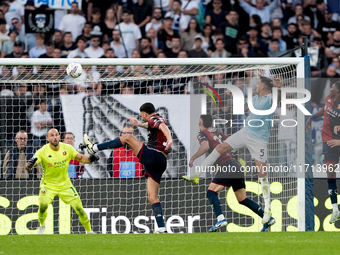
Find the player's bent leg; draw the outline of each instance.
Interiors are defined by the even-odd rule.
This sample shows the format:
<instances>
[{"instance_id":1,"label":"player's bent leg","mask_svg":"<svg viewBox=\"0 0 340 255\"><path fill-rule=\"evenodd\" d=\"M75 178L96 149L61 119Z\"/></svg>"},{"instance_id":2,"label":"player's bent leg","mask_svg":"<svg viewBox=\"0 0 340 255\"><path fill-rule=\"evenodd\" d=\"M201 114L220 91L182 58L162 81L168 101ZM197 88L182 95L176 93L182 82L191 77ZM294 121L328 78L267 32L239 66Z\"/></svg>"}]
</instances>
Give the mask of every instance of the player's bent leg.
<instances>
[{"instance_id":1,"label":"player's bent leg","mask_svg":"<svg viewBox=\"0 0 340 255\"><path fill-rule=\"evenodd\" d=\"M79 197L70 202L70 204L75 211L79 217L81 223L84 227L87 233L94 233L92 230L91 226L90 221L84 209L81 201Z\"/></svg>"},{"instance_id":2,"label":"player's bent leg","mask_svg":"<svg viewBox=\"0 0 340 255\"><path fill-rule=\"evenodd\" d=\"M267 162L262 162L258 160L255 159L255 163L258 171L258 174L259 180L261 184L262 193L265 205L265 213L263 219L262 217L262 222L263 224L268 223L271 217L270 195L270 184L267 176L267 172L264 170L264 166L268 165L265 163Z\"/></svg>"},{"instance_id":3,"label":"player's bent leg","mask_svg":"<svg viewBox=\"0 0 340 255\"><path fill-rule=\"evenodd\" d=\"M45 227L45 221L47 217L47 211L48 207L52 202L55 195L53 191L49 189L48 190L45 186L41 186L38 200L39 205L38 214L38 218L40 225L38 229L37 234L40 235L44 233Z\"/></svg>"},{"instance_id":4,"label":"player's bent leg","mask_svg":"<svg viewBox=\"0 0 340 255\"><path fill-rule=\"evenodd\" d=\"M151 206L155 216L158 228L159 229L155 232L158 233L165 233L166 231L163 216L163 212L161 204L158 198L158 192L160 185L160 184L155 181L150 177L148 177L147 180L147 188L148 200Z\"/></svg>"},{"instance_id":5,"label":"player's bent leg","mask_svg":"<svg viewBox=\"0 0 340 255\"><path fill-rule=\"evenodd\" d=\"M216 183L210 183L210 184L207 191L207 197L210 203L213 207L213 210L217 218L217 223L207 231L211 232L215 232L222 228L223 227L227 226L227 221L224 216L222 210L220 201L218 197L218 194L223 190L224 186Z\"/></svg>"},{"instance_id":6,"label":"player's bent leg","mask_svg":"<svg viewBox=\"0 0 340 255\"><path fill-rule=\"evenodd\" d=\"M338 163L339 162L336 161L332 162L323 162L326 166L328 189L328 193L331 200L332 206L332 215L330 219L329 223L332 224L339 220L340 220L340 214L338 208L337 193L338 195L336 180L336 170L335 172L336 166L334 165Z\"/></svg>"},{"instance_id":7,"label":"player's bent leg","mask_svg":"<svg viewBox=\"0 0 340 255\"><path fill-rule=\"evenodd\" d=\"M120 141L124 144L128 144L131 149L132 149L136 156L138 156L139 152L140 152L144 145L143 142L142 142L134 137L133 135L125 135L121 137L120 136Z\"/></svg>"},{"instance_id":8,"label":"player's bent leg","mask_svg":"<svg viewBox=\"0 0 340 255\"><path fill-rule=\"evenodd\" d=\"M219 158L222 153L229 151L233 149L228 143L224 142L221 144L220 144L217 146L215 148L205 160L203 161L202 166L210 166Z\"/></svg>"}]
</instances>

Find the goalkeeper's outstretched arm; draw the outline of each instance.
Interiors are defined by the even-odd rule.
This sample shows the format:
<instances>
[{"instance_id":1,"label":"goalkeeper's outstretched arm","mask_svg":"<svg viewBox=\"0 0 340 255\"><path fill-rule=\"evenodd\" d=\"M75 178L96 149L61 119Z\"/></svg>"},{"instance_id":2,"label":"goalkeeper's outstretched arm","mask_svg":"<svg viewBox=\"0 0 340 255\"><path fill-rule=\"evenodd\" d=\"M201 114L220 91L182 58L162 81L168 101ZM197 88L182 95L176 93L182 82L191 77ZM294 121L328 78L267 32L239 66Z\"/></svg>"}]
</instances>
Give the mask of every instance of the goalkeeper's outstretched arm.
<instances>
[{"instance_id":1,"label":"goalkeeper's outstretched arm","mask_svg":"<svg viewBox=\"0 0 340 255\"><path fill-rule=\"evenodd\" d=\"M98 155L94 154L90 156L87 156L83 154L79 153L78 153L75 158L78 161L85 164L91 163L95 161L98 161L100 159Z\"/></svg>"}]
</instances>

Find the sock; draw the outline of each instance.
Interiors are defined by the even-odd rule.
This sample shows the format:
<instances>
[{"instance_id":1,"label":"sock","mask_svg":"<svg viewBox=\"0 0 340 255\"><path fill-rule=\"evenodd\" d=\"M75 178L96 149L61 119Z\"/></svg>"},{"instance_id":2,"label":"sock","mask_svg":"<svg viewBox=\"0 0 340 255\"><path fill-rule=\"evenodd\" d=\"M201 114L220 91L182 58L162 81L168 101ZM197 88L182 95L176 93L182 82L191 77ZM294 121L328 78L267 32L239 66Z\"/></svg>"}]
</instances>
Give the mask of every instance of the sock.
<instances>
[{"instance_id":1,"label":"sock","mask_svg":"<svg viewBox=\"0 0 340 255\"><path fill-rule=\"evenodd\" d=\"M41 226L43 226L45 223L45 221L47 217L47 210L44 211L44 213L41 213L39 209L38 211L38 219Z\"/></svg>"},{"instance_id":2,"label":"sock","mask_svg":"<svg viewBox=\"0 0 340 255\"><path fill-rule=\"evenodd\" d=\"M338 192L337 191L336 179L330 178L327 179L328 187L328 193L330 197L332 205L335 204L336 204L336 208L334 205L333 208L333 213L334 211L338 210L338 206L337 195ZM334 210L335 208L336 210Z\"/></svg>"},{"instance_id":3,"label":"sock","mask_svg":"<svg viewBox=\"0 0 340 255\"><path fill-rule=\"evenodd\" d=\"M160 202L159 202L152 204L152 209L154 213L158 227L159 228L165 227L163 216L162 207Z\"/></svg>"},{"instance_id":4,"label":"sock","mask_svg":"<svg viewBox=\"0 0 340 255\"><path fill-rule=\"evenodd\" d=\"M217 221L221 221L226 218L224 216L223 214L219 214L221 215L217 216Z\"/></svg>"},{"instance_id":5,"label":"sock","mask_svg":"<svg viewBox=\"0 0 340 255\"><path fill-rule=\"evenodd\" d=\"M110 140L110 141L99 144L98 144L93 147L95 151L109 149L114 148L118 148L123 146L122 142L120 141L119 137L113 140Z\"/></svg>"},{"instance_id":6,"label":"sock","mask_svg":"<svg viewBox=\"0 0 340 255\"><path fill-rule=\"evenodd\" d=\"M216 192L209 190L207 192L207 196L210 202L213 207L213 210L216 216L216 217L220 217L218 216L223 215L220 201Z\"/></svg>"},{"instance_id":7,"label":"sock","mask_svg":"<svg viewBox=\"0 0 340 255\"><path fill-rule=\"evenodd\" d=\"M217 151L215 148L210 154L204 161L202 164L202 166L209 166L213 165L216 160L218 159L221 154L218 152Z\"/></svg>"},{"instance_id":8,"label":"sock","mask_svg":"<svg viewBox=\"0 0 340 255\"><path fill-rule=\"evenodd\" d=\"M247 198L246 199L240 202L239 203L249 208L250 209L262 218L263 218L264 212L260 205L251 199Z\"/></svg>"},{"instance_id":9,"label":"sock","mask_svg":"<svg viewBox=\"0 0 340 255\"><path fill-rule=\"evenodd\" d=\"M265 205L265 211L270 211L270 184L267 177L262 177L264 178L259 178L259 179L261 183L262 193Z\"/></svg>"},{"instance_id":10,"label":"sock","mask_svg":"<svg viewBox=\"0 0 340 255\"><path fill-rule=\"evenodd\" d=\"M338 204L336 203L334 204L332 204L333 209L333 213L335 211L338 211Z\"/></svg>"}]
</instances>

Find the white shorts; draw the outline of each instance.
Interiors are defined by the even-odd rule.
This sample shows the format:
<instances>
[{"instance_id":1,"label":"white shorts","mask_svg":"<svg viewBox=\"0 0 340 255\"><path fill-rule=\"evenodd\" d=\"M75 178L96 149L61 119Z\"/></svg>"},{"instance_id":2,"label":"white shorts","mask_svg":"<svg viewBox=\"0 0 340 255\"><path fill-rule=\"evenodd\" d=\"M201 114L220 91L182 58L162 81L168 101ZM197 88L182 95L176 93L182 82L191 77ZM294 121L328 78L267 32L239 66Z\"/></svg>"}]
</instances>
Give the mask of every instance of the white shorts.
<instances>
[{"instance_id":1,"label":"white shorts","mask_svg":"<svg viewBox=\"0 0 340 255\"><path fill-rule=\"evenodd\" d=\"M250 136L246 133L244 128L243 128L237 132L229 137L224 142L228 143L231 147L235 150L245 147L247 147L250 153L252 158L258 161L262 162L266 162L267 160L267 142L254 138Z\"/></svg>"}]
</instances>

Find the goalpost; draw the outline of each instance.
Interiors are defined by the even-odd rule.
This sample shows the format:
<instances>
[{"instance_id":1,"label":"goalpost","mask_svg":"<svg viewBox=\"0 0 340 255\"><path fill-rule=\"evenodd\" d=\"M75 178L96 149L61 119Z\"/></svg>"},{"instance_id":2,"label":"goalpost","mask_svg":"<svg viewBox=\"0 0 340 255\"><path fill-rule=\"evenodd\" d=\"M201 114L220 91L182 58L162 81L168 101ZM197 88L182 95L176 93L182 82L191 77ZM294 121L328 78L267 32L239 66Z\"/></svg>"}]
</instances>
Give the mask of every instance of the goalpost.
<instances>
[{"instance_id":1,"label":"goalpost","mask_svg":"<svg viewBox=\"0 0 340 255\"><path fill-rule=\"evenodd\" d=\"M220 124L215 127L229 136L242 128L243 116L232 115L232 97L216 84L233 84L246 93L249 86L254 94L257 78L262 75L280 79L285 87L305 88L305 58L260 58L192 59L188 58L168 59L4 59L0 60L0 85L2 89L0 96L1 177L0 186L0 234L34 234L38 225L37 218L39 179L8 179L3 173L5 152L16 144L13 139L17 131L22 129L30 133L30 118L41 100L47 100L54 124L62 132L73 132L75 136L75 148L82 142L82 133L87 133L91 139L101 142L118 137L131 116L139 118L139 106L145 102L152 102L168 123L173 136L173 151L168 157L168 166L161 183L160 200L163 204L166 224L169 232L206 232L215 222L215 218L206 198L206 190L211 179L209 173L203 175L198 186L182 181L181 176L195 171L186 165L199 146L196 138L198 130L198 119L200 114L211 113L215 119L228 120L228 124ZM72 179L91 221L94 231L104 233L152 233L155 229L155 221L147 201L145 181L140 172L130 164L112 165L111 150L99 152L101 158L98 163L87 165L77 179ZM305 115L293 106L287 107L287 116L281 116L279 105L273 119L268 149L268 166L287 166L289 171L268 172L271 184L272 212L277 221L271 231L305 231ZM253 212L238 204L231 189L221 192L220 196L228 222L227 231L259 231L262 227L260 220ZM58 198L49 206L45 233L85 233L75 213ZM247 196L262 204L261 188L257 181L257 174L246 173ZM66 76L66 66L72 62L79 62L83 67L85 74L75 80ZM234 153L246 168L254 165L248 150L244 149ZM147 142L147 130L135 129L136 136L143 142ZM282 124L293 120L299 125L285 129ZM303 97L296 93L288 93L289 98ZM126 162L126 158L119 158L119 162ZM195 166L203 161L197 160ZM230 126L230 120L236 124Z\"/></svg>"}]
</instances>

